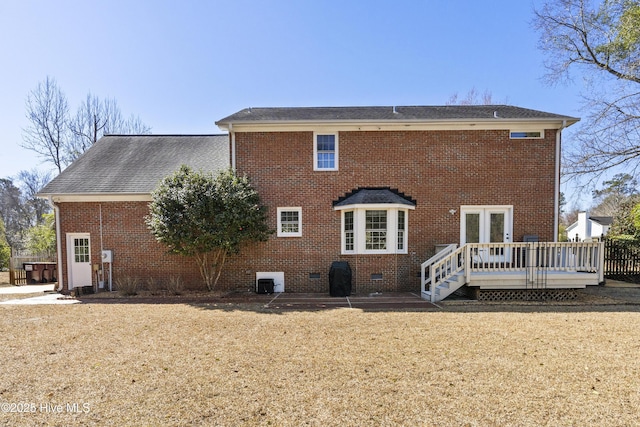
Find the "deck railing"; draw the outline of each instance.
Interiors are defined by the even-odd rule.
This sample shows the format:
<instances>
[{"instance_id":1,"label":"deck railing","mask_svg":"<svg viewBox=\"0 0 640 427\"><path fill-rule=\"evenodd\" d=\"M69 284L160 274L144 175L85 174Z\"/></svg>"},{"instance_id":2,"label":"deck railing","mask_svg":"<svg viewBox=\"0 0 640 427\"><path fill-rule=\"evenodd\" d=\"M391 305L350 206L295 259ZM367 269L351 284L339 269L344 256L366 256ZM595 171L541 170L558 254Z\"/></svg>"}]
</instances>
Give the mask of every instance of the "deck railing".
<instances>
[{"instance_id":1,"label":"deck railing","mask_svg":"<svg viewBox=\"0 0 640 427\"><path fill-rule=\"evenodd\" d=\"M467 268L468 273L483 272L521 272L531 268L543 268L548 271L577 272L603 273L604 257L604 245L600 242L533 242L521 243L477 243L465 245Z\"/></svg>"},{"instance_id":2,"label":"deck railing","mask_svg":"<svg viewBox=\"0 0 640 427\"><path fill-rule=\"evenodd\" d=\"M449 257L451 253L455 251L459 246L456 244L449 244L421 265L421 288L422 292L428 290L433 279L432 271L431 267L443 259Z\"/></svg>"},{"instance_id":3,"label":"deck railing","mask_svg":"<svg viewBox=\"0 0 640 427\"><path fill-rule=\"evenodd\" d=\"M604 244L600 242L518 242L514 243L477 243L467 244L458 249L453 245L449 245L446 251L440 252L421 265L422 274L421 287L423 292L430 291L434 299L436 286L455 275L464 273L464 282L468 283L474 273L500 272L529 274L532 278L537 270L565 272L580 272L597 273L599 282L604 281Z\"/></svg>"}]
</instances>

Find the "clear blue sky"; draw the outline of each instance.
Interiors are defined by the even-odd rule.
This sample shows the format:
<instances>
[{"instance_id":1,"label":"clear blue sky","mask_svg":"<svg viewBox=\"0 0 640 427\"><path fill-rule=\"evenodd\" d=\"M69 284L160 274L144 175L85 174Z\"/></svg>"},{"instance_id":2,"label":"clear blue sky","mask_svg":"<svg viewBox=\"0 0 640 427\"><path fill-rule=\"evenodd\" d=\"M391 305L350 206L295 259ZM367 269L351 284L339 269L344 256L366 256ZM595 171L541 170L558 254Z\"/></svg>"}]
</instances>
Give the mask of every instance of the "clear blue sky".
<instances>
[{"instance_id":1,"label":"clear blue sky","mask_svg":"<svg viewBox=\"0 0 640 427\"><path fill-rule=\"evenodd\" d=\"M121 0L65 1L0 0L0 177L14 177L20 170L51 169L32 153L19 147L25 126L25 98L47 76L53 77L67 96L72 113L89 92L102 98L115 97L124 115L136 114L156 133L219 133L215 121L246 107L291 106L424 105L443 105L455 92L463 97L469 90L490 91L495 102L581 117L579 87L548 87L542 81L544 56L536 47L538 37L530 24L537 1L498 0L483 2L473 0L373 1L296 0L128 1Z\"/></svg>"}]
</instances>

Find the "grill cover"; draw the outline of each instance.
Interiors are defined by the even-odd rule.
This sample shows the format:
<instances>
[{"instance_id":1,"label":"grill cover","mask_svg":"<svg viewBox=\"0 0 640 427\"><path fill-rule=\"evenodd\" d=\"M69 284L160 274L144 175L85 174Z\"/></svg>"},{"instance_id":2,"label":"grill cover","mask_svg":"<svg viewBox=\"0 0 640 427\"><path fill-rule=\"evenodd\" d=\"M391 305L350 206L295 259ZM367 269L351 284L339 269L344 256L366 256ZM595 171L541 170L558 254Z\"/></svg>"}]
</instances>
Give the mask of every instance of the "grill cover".
<instances>
[{"instance_id":1,"label":"grill cover","mask_svg":"<svg viewBox=\"0 0 640 427\"><path fill-rule=\"evenodd\" d=\"M352 284L351 285L352 273L349 264L345 261L334 261L331 265L329 273L330 295L334 297L341 297L350 296Z\"/></svg>"}]
</instances>

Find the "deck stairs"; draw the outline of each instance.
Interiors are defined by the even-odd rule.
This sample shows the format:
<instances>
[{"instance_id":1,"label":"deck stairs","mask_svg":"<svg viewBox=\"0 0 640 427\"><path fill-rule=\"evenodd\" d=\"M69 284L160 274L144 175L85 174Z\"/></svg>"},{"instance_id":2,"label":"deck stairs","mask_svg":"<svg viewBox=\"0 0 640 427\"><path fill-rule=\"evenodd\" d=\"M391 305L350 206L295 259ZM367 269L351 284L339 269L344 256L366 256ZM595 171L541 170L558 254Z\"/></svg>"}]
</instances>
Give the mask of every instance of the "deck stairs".
<instances>
[{"instance_id":1,"label":"deck stairs","mask_svg":"<svg viewBox=\"0 0 640 427\"><path fill-rule=\"evenodd\" d=\"M458 248L456 244L452 244L447 246L421 265L421 294L422 298L435 302L440 301L447 297L466 284L466 277L464 269L464 248Z\"/></svg>"},{"instance_id":2,"label":"deck stairs","mask_svg":"<svg viewBox=\"0 0 640 427\"><path fill-rule=\"evenodd\" d=\"M452 294L461 287L465 284L464 276L464 272L453 275L449 278L444 280L440 283L435 286L435 297L431 299L431 291L427 290L422 293L424 299L428 299L434 302L440 301L444 299Z\"/></svg>"}]
</instances>

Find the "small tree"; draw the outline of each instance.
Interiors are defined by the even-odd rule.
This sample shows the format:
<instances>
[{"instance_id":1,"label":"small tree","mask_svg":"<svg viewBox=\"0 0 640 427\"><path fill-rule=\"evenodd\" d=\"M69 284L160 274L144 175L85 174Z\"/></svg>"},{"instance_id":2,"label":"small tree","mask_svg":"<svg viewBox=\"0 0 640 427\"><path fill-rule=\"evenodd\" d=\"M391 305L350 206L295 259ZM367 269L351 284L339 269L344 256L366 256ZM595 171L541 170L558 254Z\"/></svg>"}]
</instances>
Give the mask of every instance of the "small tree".
<instances>
[{"instance_id":1,"label":"small tree","mask_svg":"<svg viewBox=\"0 0 640 427\"><path fill-rule=\"evenodd\" d=\"M42 222L44 223L32 227L27 230L27 241L26 246L30 254L49 257L53 257L56 253L55 213L48 213L43 215Z\"/></svg>"},{"instance_id":2,"label":"small tree","mask_svg":"<svg viewBox=\"0 0 640 427\"><path fill-rule=\"evenodd\" d=\"M640 213L640 195L632 195L622 202L614 216L613 223L609 233L610 237L631 236L640 237L640 223L638 213Z\"/></svg>"},{"instance_id":3,"label":"small tree","mask_svg":"<svg viewBox=\"0 0 640 427\"><path fill-rule=\"evenodd\" d=\"M11 250L5 236L5 232L4 223L0 215L0 271L9 267L9 263L11 255Z\"/></svg>"},{"instance_id":4,"label":"small tree","mask_svg":"<svg viewBox=\"0 0 640 427\"><path fill-rule=\"evenodd\" d=\"M158 241L169 247L169 252L189 256L194 256L208 290L214 290L228 256L238 253L243 244L254 241L266 241L272 232L266 224L266 210L260 203L259 196L246 177L239 177L230 170L222 172L216 177L209 173L196 172L184 164L176 173L165 178L153 193L150 205L150 213L146 218L146 224Z\"/></svg>"}]
</instances>

